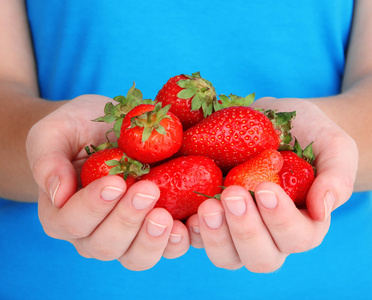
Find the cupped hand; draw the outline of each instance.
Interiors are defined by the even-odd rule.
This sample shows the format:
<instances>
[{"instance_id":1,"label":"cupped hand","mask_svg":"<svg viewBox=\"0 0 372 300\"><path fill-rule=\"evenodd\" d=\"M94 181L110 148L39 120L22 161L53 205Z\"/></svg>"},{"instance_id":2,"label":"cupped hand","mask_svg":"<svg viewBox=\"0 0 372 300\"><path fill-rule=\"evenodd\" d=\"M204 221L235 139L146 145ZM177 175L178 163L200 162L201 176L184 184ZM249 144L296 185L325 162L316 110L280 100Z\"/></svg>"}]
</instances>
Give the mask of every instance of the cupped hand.
<instances>
[{"instance_id":1,"label":"cupped hand","mask_svg":"<svg viewBox=\"0 0 372 300\"><path fill-rule=\"evenodd\" d=\"M189 249L189 236L186 228L180 221L174 221L166 210L153 207L161 194L156 185L150 182L139 181L128 189L124 180L117 176L107 176L96 181L82 189L78 181L80 169L86 157L84 147L91 144L96 145L105 141L105 134L110 125L90 121L103 114L103 107L111 99L96 95L84 95L70 101L34 125L29 133L26 146L30 164L35 180L39 187L39 219L46 233L52 237L70 241L82 256L105 260L118 260L127 268L133 270L142 270L150 268L156 264L161 257L174 258L182 255Z\"/></svg>"},{"instance_id":2,"label":"cupped hand","mask_svg":"<svg viewBox=\"0 0 372 300\"><path fill-rule=\"evenodd\" d=\"M297 115L293 123L292 133L299 141L303 147L314 141L313 148L316 159L315 164L317 171L316 179L311 187L306 200L307 209L298 209L290 198L279 185L269 182L265 182L258 185L255 191L255 201L245 188L237 186L230 186L222 192L221 201L214 199L208 199L199 207L198 214L194 215L187 221L192 245L197 248L204 247L212 263L219 267L229 269L235 269L243 266L253 272L265 273L274 271L281 267L288 255L292 253L303 252L318 246L326 235L330 225L330 215L332 211L347 201L352 194L358 163L358 151L355 143L338 125L334 123L315 105L309 101L298 99L285 99L263 98L254 103L255 107L267 109L276 109L280 111L296 111Z\"/></svg>"},{"instance_id":3,"label":"cupped hand","mask_svg":"<svg viewBox=\"0 0 372 300\"><path fill-rule=\"evenodd\" d=\"M357 146L354 140L325 114L310 100L290 98L277 99L273 98L262 98L253 103L253 107L268 109L276 109L279 111L296 111L296 116L293 122L292 135L297 138L303 148L312 142L315 158L316 178L308 194L306 201L307 206L310 216L315 220L322 221L326 219L332 211L347 201L350 197L353 191L358 165L358 151Z\"/></svg>"}]
</instances>

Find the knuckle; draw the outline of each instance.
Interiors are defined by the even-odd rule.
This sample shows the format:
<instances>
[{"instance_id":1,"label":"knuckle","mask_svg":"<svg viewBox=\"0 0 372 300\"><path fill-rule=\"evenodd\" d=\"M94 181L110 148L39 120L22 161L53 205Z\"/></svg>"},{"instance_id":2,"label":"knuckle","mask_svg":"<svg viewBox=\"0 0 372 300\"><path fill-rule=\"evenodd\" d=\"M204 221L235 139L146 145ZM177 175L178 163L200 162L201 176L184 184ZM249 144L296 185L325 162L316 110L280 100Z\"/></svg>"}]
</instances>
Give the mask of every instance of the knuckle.
<instances>
[{"instance_id":1,"label":"knuckle","mask_svg":"<svg viewBox=\"0 0 372 300\"><path fill-rule=\"evenodd\" d=\"M142 261L143 262L139 263L138 260L134 260L129 258L125 256L124 256L118 260L123 266L125 268L132 271L143 271L147 270L151 268L156 264Z\"/></svg>"},{"instance_id":2,"label":"knuckle","mask_svg":"<svg viewBox=\"0 0 372 300\"><path fill-rule=\"evenodd\" d=\"M48 227L44 226L43 225L43 229L45 233L45 234L52 238L56 239L60 239L60 236L54 231Z\"/></svg>"},{"instance_id":3,"label":"knuckle","mask_svg":"<svg viewBox=\"0 0 372 300\"><path fill-rule=\"evenodd\" d=\"M87 236L91 233L83 231L83 228L78 228L71 223L67 222L61 222L55 223L57 222L53 219L54 215L50 215L42 222L42 226L45 233L49 236L56 239L79 239Z\"/></svg>"},{"instance_id":4,"label":"knuckle","mask_svg":"<svg viewBox=\"0 0 372 300\"><path fill-rule=\"evenodd\" d=\"M51 152L47 154L43 153L43 155L35 158L33 163L31 167L31 170L35 179L37 180L37 179L41 180L46 175L45 172L51 173L54 171L51 162L55 161L59 158L58 157L57 153L55 153L51 151Z\"/></svg>"},{"instance_id":5,"label":"knuckle","mask_svg":"<svg viewBox=\"0 0 372 300\"><path fill-rule=\"evenodd\" d=\"M285 253L299 253L307 251L315 247L313 244L313 241L311 237L307 236L302 236L299 238L297 238L295 243L291 244L287 244L282 247L281 246L281 251Z\"/></svg>"},{"instance_id":6,"label":"knuckle","mask_svg":"<svg viewBox=\"0 0 372 300\"><path fill-rule=\"evenodd\" d=\"M164 257L168 259L174 259L180 257L186 253L188 251L189 247L184 247L180 249L168 248L166 250L163 254L163 258Z\"/></svg>"},{"instance_id":7,"label":"knuckle","mask_svg":"<svg viewBox=\"0 0 372 300\"><path fill-rule=\"evenodd\" d=\"M125 251L114 245L109 241L105 239L101 239L93 238L91 236L86 238L77 240L71 240L71 242L79 253L81 255L88 258L92 258L103 261L111 261L117 259L122 256Z\"/></svg>"},{"instance_id":8,"label":"knuckle","mask_svg":"<svg viewBox=\"0 0 372 300\"><path fill-rule=\"evenodd\" d=\"M250 226L251 227L247 227L242 226L232 229L232 234L234 238L235 239L240 241L244 243L248 243L248 242L253 240L259 235L259 231L258 228Z\"/></svg>"},{"instance_id":9,"label":"knuckle","mask_svg":"<svg viewBox=\"0 0 372 300\"><path fill-rule=\"evenodd\" d=\"M226 237L227 238L217 238L213 239L211 238L207 240L204 241L204 243L208 248L213 249L224 249L229 247L231 243L231 239Z\"/></svg>"},{"instance_id":10,"label":"knuckle","mask_svg":"<svg viewBox=\"0 0 372 300\"><path fill-rule=\"evenodd\" d=\"M91 256L96 259L103 261L111 261L119 258L122 254L122 252L116 249L110 249L107 247L103 245L98 245L100 246L94 246L94 249Z\"/></svg>"},{"instance_id":11,"label":"knuckle","mask_svg":"<svg viewBox=\"0 0 372 300\"><path fill-rule=\"evenodd\" d=\"M85 258L93 258L95 257L91 255L89 251L88 252L85 248L78 246L80 245L77 245L72 242L72 243L75 247L75 248L79 255Z\"/></svg>"},{"instance_id":12,"label":"knuckle","mask_svg":"<svg viewBox=\"0 0 372 300\"><path fill-rule=\"evenodd\" d=\"M342 181L342 186L344 190L345 188L346 194L346 199L348 199L351 195L352 194L354 189L355 179L351 174L342 174L344 175Z\"/></svg>"},{"instance_id":13,"label":"knuckle","mask_svg":"<svg viewBox=\"0 0 372 300\"><path fill-rule=\"evenodd\" d=\"M87 215L88 213L89 217L91 217L98 220L99 219L106 216L108 212L108 210L110 210L111 203L104 203L107 204L107 207L106 207L102 205L103 203L99 201L95 201L92 199L88 200L90 201L85 201L84 206L85 204L85 209Z\"/></svg>"},{"instance_id":14,"label":"knuckle","mask_svg":"<svg viewBox=\"0 0 372 300\"><path fill-rule=\"evenodd\" d=\"M213 264L216 266L216 267L228 270L235 270L239 269L243 267L243 265L239 258L237 257L234 258L234 259L224 262L217 262Z\"/></svg>"},{"instance_id":15,"label":"knuckle","mask_svg":"<svg viewBox=\"0 0 372 300\"><path fill-rule=\"evenodd\" d=\"M282 266L284 262L268 262L270 263L265 262L267 263L262 263L249 266L246 267L247 269L253 273L272 273L276 271Z\"/></svg>"},{"instance_id":16,"label":"knuckle","mask_svg":"<svg viewBox=\"0 0 372 300\"><path fill-rule=\"evenodd\" d=\"M125 228L128 231L133 232L138 231L142 224L143 220L143 218L138 218L140 217L136 214L127 213L127 212L123 210L119 210L116 216L117 221L121 228Z\"/></svg>"},{"instance_id":17,"label":"knuckle","mask_svg":"<svg viewBox=\"0 0 372 300\"><path fill-rule=\"evenodd\" d=\"M66 236L70 238L71 239L78 239L83 238L89 235L89 233L84 231L82 228L77 228L77 227L72 225L72 224L67 223L63 223L62 225L61 223L61 230L64 234Z\"/></svg>"},{"instance_id":18,"label":"knuckle","mask_svg":"<svg viewBox=\"0 0 372 300\"><path fill-rule=\"evenodd\" d=\"M293 230L293 228L296 228L292 222L287 220L288 219L278 219L276 220L271 220L271 222L270 223L266 222L266 223L270 229L270 231L274 230L278 232L289 232Z\"/></svg>"}]
</instances>

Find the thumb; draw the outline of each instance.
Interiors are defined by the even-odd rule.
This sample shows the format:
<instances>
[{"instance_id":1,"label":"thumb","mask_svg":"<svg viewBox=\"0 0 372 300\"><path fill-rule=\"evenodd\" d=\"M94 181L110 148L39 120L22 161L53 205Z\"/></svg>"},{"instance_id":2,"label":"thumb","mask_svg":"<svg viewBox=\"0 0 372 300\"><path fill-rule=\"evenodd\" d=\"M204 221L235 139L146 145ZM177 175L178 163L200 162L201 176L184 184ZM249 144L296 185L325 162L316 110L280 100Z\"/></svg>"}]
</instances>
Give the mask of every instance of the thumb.
<instances>
[{"instance_id":1,"label":"thumb","mask_svg":"<svg viewBox=\"0 0 372 300\"><path fill-rule=\"evenodd\" d=\"M53 204L57 207L62 207L67 200L76 192L78 184L75 168L69 158L68 149L62 145L64 143L57 137L58 133L54 132L48 132L48 130L42 129L43 125L37 123L30 131L26 143L27 154L32 172L34 178L40 189L48 195Z\"/></svg>"}]
</instances>

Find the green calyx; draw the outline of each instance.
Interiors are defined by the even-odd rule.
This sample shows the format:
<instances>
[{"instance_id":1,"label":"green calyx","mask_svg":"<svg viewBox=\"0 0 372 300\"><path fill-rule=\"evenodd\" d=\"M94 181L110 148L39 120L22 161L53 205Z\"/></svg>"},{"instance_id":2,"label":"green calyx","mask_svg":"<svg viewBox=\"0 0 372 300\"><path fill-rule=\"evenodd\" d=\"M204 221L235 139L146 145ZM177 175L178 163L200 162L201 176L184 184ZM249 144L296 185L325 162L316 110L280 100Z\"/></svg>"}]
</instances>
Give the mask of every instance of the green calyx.
<instances>
[{"instance_id":1,"label":"green calyx","mask_svg":"<svg viewBox=\"0 0 372 300\"><path fill-rule=\"evenodd\" d=\"M279 131L280 145L279 150L291 150L294 148L289 144L292 140L292 136L291 132L292 126L292 122L296 115L296 111L288 112L277 112L273 110L266 110L262 112L269 118L275 129Z\"/></svg>"},{"instance_id":2,"label":"green calyx","mask_svg":"<svg viewBox=\"0 0 372 300\"><path fill-rule=\"evenodd\" d=\"M216 194L213 196L207 195L196 191L192 191L195 193L201 196L205 197L209 199L213 199L212 198L214 199L221 200L221 194Z\"/></svg>"},{"instance_id":3,"label":"green calyx","mask_svg":"<svg viewBox=\"0 0 372 300\"><path fill-rule=\"evenodd\" d=\"M200 76L200 72L196 72L191 75L184 75L189 79L179 80L177 83L182 89L177 95L178 98L183 99L188 99L192 98L191 106L191 110L199 110L201 107L205 118L213 113L213 104L216 100L217 95L212 83L205 79Z\"/></svg>"},{"instance_id":4,"label":"green calyx","mask_svg":"<svg viewBox=\"0 0 372 300\"><path fill-rule=\"evenodd\" d=\"M216 194L213 196L208 195L201 193L200 193L196 191L192 191L195 193L201 196L207 197L207 198L211 199L211 198L219 200L221 200L221 194ZM255 196L253 191L248 191L253 198L255 201ZM225 186L221 186L222 190L226 189L226 187Z\"/></svg>"},{"instance_id":5,"label":"green calyx","mask_svg":"<svg viewBox=\"0 0 372 300\"><path fill-rule=\"evenodd\" d=\"M113 167L109 170L109 175L113 175L122 174L124 179L127 179L128 175L136 178L148 173L149 173L150 169L148 165L144 165L138 161L133 159L129 157L124 154L120 161L116 160L109 160L105 162L107 166Z\"/></svg>"},{"instance_id":6,"label":"green calyx","mask_svg":"<svg viewBox=\"0 0 372 300\"><path fill-rule=\"evenodd\" d=\"M220 101L218 101L214 102L214 110L216 111L220 110L224 108L236 106L250 106L254 101L255 97L255 93L251 93L245 97L241 97L231 94L229 96L223 95L223 94L218 97L220 97Z\"/></svg>"},{"instance_id":7,"label":"green calyx","mask_svg":"<svg viewBox=\"0 0 372 300\"><path fill-rule=\"evenodd\" d=\"M114 123L113 128L108 132L114 131L116 137L119 137L121 125L124 118L127 113L136 106L140 104L145 104L152 103L152 99L143 99L142 93L139 89L135 88L135 82L128 92L126 96L117 96L112 99L117 102L118 102L115 106L112 102L108 102L105 106L104 111L105 115L94 120L93 121L99 122Z\"/></svg>"},{"instance_id":8,"label":"green calyx","mask_svg":"<svg viewBox=\"0 0 372 300\"><path fill-rule=\"evenodd\" d=\"M312 165L313 165L315 158L315 157L312 146L313 142L310 143L306 148L302 149L296 137L295 139L293 150L293 152L306 161Z\"/></svg>"},{"instance_id":9,"label":"green calyx","mask_svg":"<svg viewBox=\"0 0 372 300\"><path fill-rule=\"evenodd\" d=\"M142 143L146 142L151 135L154 130L160 134L166 134L166 129L159 123L164 119L170 119L171 117L167 114L169 110L171 105L167 105L163 107L161 102L158 102L155 106L153 110L144 113L138 116L133 117L131 120L131 124L130 128L139 127L143 127L142 139Z\"/></svg>"},{"instance_id":10,"label":"green calyx","mask_svg":"<svg viewBox=\"0 0 372 300\"><path fill-rule=\"evenodd\" d=\"M100 151L101 150L112 148L116 148L118 146L117 143L111 142L108 137L108 133L110 132L106 132L106 142L102 143L97 146L96 146L92 144L89 146L87 146L84 148L86 152L89 156L96 152Z\"/></svg>"}]
</instances>

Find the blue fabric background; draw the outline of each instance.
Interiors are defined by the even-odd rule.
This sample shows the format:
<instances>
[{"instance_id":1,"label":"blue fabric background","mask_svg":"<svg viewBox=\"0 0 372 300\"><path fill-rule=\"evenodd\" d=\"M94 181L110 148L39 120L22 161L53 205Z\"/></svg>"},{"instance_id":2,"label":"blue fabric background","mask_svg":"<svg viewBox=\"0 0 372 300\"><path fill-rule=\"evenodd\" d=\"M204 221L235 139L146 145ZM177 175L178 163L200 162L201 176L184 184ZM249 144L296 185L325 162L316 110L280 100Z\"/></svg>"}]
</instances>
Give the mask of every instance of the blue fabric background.
<instances>
[{"instance_id":1,"label":"blue fabric background","mask_svg":"<svg viewBox=\"0 0 372 300\"><path fill-rule=\"evenodd\" d=\"M154 98L158 90L170 76L198 71L214 84L218 93L244 95L255 92L257 96L294 97L315 97L337 94L340 88L353 4L352 0L250 1L245 0L227 1L144 1L121 1L75 0L53 1L32 0L27 3L37 62L42 96L52 100L69 99L82 94L95 93L111 97L126 93L134 81L146 98ZM0 248L2 260L0 268L0 299L132 299L136 296L142 299L236 299L240 297L246 299L371 299L372 235L372 199L370 193L356 194L343 206L333 213L331 228L323 243L314 250L289 256L281 269L271 274L254 274L244 269L229 271L216 268L209 261L204 251L191 248L185 256L175 260L162 259L153 269L143 272L126 271L118 262L104 262L80 257L72 245L64 241L55 240L45 235L38 220L36 204L23 204L0 199Z\"/></svg>"}]
</instances>

